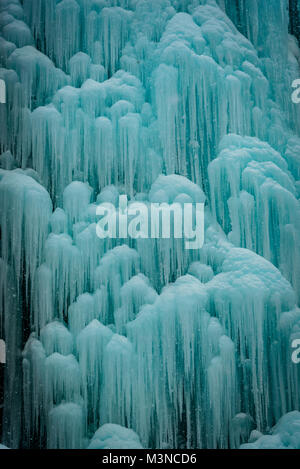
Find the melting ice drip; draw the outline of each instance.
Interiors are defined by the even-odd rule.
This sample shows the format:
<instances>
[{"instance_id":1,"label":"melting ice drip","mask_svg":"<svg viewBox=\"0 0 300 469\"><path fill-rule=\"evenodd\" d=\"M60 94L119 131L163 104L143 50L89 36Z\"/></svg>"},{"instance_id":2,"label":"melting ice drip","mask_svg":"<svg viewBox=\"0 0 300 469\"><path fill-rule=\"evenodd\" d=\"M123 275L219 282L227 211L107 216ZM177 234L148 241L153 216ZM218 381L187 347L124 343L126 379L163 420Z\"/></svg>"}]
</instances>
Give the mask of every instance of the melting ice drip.
<instances>
[{"instance_id":1,"label":"melting ice drip","mask_svg":"<svg viewBox=\"0 0 300 469\"><path fill-rule=\"evenodd\" d=\"M249 440L254 441L284 414L300 409L299 367L291 361L291 343L300 336L300 262L299 253L300 107L291 102L291 84L299 78L300 0L113 0L109 1L85 0L0 0L0 77L7 87L7 103L0 106L1 122L0 192L1 202L1 336L6 342L6 364L3 429L3 443L11 447L90 448L136 447L179 448L234 448ZM185 250L182 239L101 240L96 236L97 206L103 202L116 205L122 193L144 203L206 203L204 248L193 251ZM297 411L280 422L293 432Z\"/></svg>"}]
</instances>

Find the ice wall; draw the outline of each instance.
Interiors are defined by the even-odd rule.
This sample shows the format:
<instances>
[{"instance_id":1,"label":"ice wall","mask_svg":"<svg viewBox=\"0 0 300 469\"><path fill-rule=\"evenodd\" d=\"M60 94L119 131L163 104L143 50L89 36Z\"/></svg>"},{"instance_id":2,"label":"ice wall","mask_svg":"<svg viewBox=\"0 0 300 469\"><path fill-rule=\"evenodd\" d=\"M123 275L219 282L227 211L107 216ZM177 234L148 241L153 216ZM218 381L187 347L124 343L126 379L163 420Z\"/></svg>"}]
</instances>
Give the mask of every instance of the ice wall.
<instances>
[{"instance_id":1,"label":"ice wall","mask_svg":"<svg viewBox=\"0 0 300 469\"><path fill-rule=\"evenodd\" d=\"M300 108L291 101L291 82L299 76L299 2L242 0L108 0L104 3L94 0L0 0L0 78L6 81L7 103L0 106L1 130L0 152L1 298L0 332L8 345L2 442L10 447L85 448L127 447L188 448L235 448L260 436L288 412L300 410L299 368L291 361L291 342L299 333L299 254ZM130 203L206 203L204 248L189 252L181 239L98 239L96 205L106 201L118 206L121 194L127 194Z\"/></svg>"},{"instance_id":2,"label":"ice wall","mask_svg":"<svg viewBox=\"0 0 300 469\"><path fill-rule=\"evenodd\" d=\"M250 442L241 446L241 449L300 449L299 432L299 421L300 417L299 412L295 411L289 413L282 417L273 429L269 435L262 435L254 431L251 433Z\"/></svg>"}]
</instances>

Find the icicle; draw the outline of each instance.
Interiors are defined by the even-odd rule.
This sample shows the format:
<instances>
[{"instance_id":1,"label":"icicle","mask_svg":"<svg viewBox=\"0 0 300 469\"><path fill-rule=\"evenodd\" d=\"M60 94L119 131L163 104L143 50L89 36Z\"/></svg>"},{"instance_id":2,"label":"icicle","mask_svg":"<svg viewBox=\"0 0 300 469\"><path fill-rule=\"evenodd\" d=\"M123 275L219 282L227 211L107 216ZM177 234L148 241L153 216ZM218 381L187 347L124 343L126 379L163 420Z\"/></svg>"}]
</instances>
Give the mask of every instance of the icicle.
<instances>
[{"instance_id":1,"label":"icicle","mask_svg":"<svg viewBox=\"0 0 300 469\"><path fill-rule=\"evenodd\" d=\"M100 14L100 21L99 25L100 35L100 41L103 46L104 64L109 76L116 72L121 51L125 44L128 34L128 23L132 14L130 11L117 7L113 7L111 8L103 8Z\"/></svg>"},{"instance_id":2,"label":"icicle","mask_svg":"<svg viewBox=\"0 0 300 469\"><path fill-rule=\"evenodd\" d=\"M72 238L65 234L56 235L51 233L45 243L45 257L47 267L51 270L52 278L52 298L55 298L55 302L54 306L58 316L61 320L66 315L69 304L73 302L79 294L83 292L83 273L81 267L81 257L78 248L72 244Z\"/></svg>"},{"instance_id":3,"label":"icicle","mask_svg":"<svg viewBox=\"0 0 300 469\"><path fill-rule=\"evenodd\" d=\"M96 319L105 324L109 323L108 322L107 313L108 309L107 296L107 291L103 285L100 289L96 290L93 295L86 293L83 294L78 297L75 303L70 306L68 311L68 315L70 330L75 337L93 320Z\"/></svg>"},{"instance_id":4,"label":"icicle","mask_svg":"<svg viewBox=\"0 0 300 469\"><path fill-rule=\"evenodd\" d=\"M32 323L36 331L38 331L54 318L55 313L54 304L54 295L52 279L52 272L46 264L42 264L37 270L35 276L33 288L33 306L34 314L32 319Z\"/></svg>"},{"instance_id":5,"label":"icicle","mask_svg":"<svg viewBox=\"0 0 300 469\"><path fill-rule=\"evenodd\" d=\"M55 20L54 31L52 31L56 38L54 46L54 55L58 65L60 68L65 69L69 60L79 49L80 25L80 8L78 4L75 0L64 0L59 2L55 8Z\"/></svg>"},{"instance_id":6,"label":"icicle","mask_svg":"<svg viewBox=\"0 0 300 469\"><path fill-rule=\"evenodd\" d=\"M100 401L101 397L100 393L103 369L103 356L105 347L113 334L111 330L104 326L97 320L95 319L81 331L77 338L77 347L79 359L79 363L82 377L83 394L88 413L88 418L92 428L99 424L99 419Z\"/></svg>"},{"instance_id":7,"label":"icicle","mask_svg":"<svg viewBox=\"0 0 300 469\"><path fill-rule=\"evenodd\" d=\"M45 239L47 235L49 227L49 220L52 209L52 204L49 195L45 189L33 179L17 171L1 171L0 188L1 202L1 237L2 249L4 260L9 262L14 269L17 282L21 282L21 270L25 261L25 284L28 289L29 280L32 284L38 263L42 261L42 256Z\"/></svg>"},{"instance_id":8,"label":"icicle","mask_svg":"<svg viewBox=\"0 0 300 469\"><path fill-rule=\"evenodd\" d=\"M54 405L57 405L64 401L67 402L80 402L80 396L81 376L78 362L73 355L61 355L58 353L54 353L46 358L45 365L45 397L48 408L50 408Z\"/></svg>"},{"instance_id":9,"label":"icicle","mask_svg":"<svg viewBox=\"0 0 300 469\"><path fill-rule=\"evenodd\" d=\"M69 62L69 66L72 83L73 87L80 87L83 83L89 76L90 69L91 63L91 58L86 54L79 52L71 58Z\"/></svg>"},{"instance_id":10,"label":"icicle","mask_svg":"<svg viewBox=\"0 0 300 469\"><path fill-rule=\"evenodd\" d=\"M112 144L113 138L113 130L111 120L105 117L99 117L95 122L95 134L96 138L95 153L95 171L97 176L97 180L99 187L103 188L108 185L112 184L114 182L117 171L116 170L116 162L114 165L113 152L113 148ZM105 171L103 171L103 167L107 167Z\"/></svg>"},{"instance_id":11,"label":"icicle","mask_svg":"<svg viewBox=\"0 0 300 469\"><path fill-rule=\"evenodd\" d=\"M42 438L44 434L45 417L44 398L45 372L45 360L46 358L44 349L40 341L39 341L31 335L24 349L23 356L23 376L24 398L24 404L25 410L24 419L25 441L28 447L30 446L30 441L35 434Z\"/></svg>"},{"instance_id":12,"label":"icicle","mask_svg":"<svg viewBox=\"0 0 300 469\"><path fill-rule=\"evenodd\" d=\"M73 342L73 338L71 334L65 326L61 323L57 321L47 324L41 331L41 341L44 347L47 356L56 353L66 356L67 355L72 354L74 345Z\"/></svg>"},{"instance_id":13,"label":"icicle","mask_svg":"<svg viewBox=\"0 0 300 469\"><path fill-rule=\"evenodd\" d=\"M49 414L49 418L47 442L47 449L82 449L84 442L85 425L83 408L80 405L73 403L65 403L53 408Z\"/></svg>"},{"instance_id":14,"label":"icicle","mask_svg":"<svg viewBox=\"0 0 300 469\"><path fill-rule=\"evenodd\" d=\"M210 281L213 277L213 272L212 268L208 265L202 264L198 262L195 262L190 265L188 273L194 276L199 279L202 283L206 283Z\"/></svg>"},{"instance_id":15,"label":"icicle","mask_svg":"<svg viewBox=\"0 0 300 469\"><path fill-rule=\"evenodd\" d=\"M86 290L92 290L95 284L95 279L96 269L99 264L101 259L107 250L112 247L113 243L111 239L105 240L99 239L96 232L96 223L92 223L84 228L77 234L75 234L75 228L73 225L73 233L76 240L76 245L80 250L83 266L84 281L84 285Z\"/></svg>"},{"instance_id":16,"label":"icicle","mask_svg":"<svg viewBox=\"0 0 300 469\"><path fill-rule=\"evenodd\" d=\"M234 447L239 448L240 444L245 443L250 439L248 438L254 437L253 430L251 433L251 428L252 430L254 426L254 422L253 420L250 416L246 414L240 413L235 416L232 422L233 429L235 441Z\"/></svg>"},{"instance_id":17,"label":"icicle","mask_svg":"<svg viewBox=\"0 0 300 469\"><path fill-rule=\"evenodd\" d=\"M88 205L89 205L92 193L92 189L86 184L80 182L74 181L64 190L63 197L63 203L64 209L67 214L69 223L69 231L72 227L72 225L82 220Z\"/></svg>"},{"instance_id":18,"label":"icicle","mask_svg":"<svg viewBox=\"0 0 300 469\"><path fill-rule=\"evenodd\" d=\"M118 423L124 425L130 423L134 428L136 425L132 411L134 405L135 392L134 390L135 382L134 378L136 366L136 358L133 353L132 345L126 337L117 334L114 334L106 346L104 351L103 362L103 369L100 404L100 420L104 423Z\"/></svg>"},{"instance_id":19,"label":"icicle","mask_svg":"<svg viewBox=\"0 0 300 469\"><path fill-rule=\"evenodd\" d=\"M149 279L156 289L161 290L162 286L174 280L174 278L183 274L188 270L189 263L195 260L199 260L199 252L196 250L189 250L185 249L185 243L184 239L177 239L172 236L168 239L164 239L157 237L157 239L138 239L136 242L137 249L141 257L141 262L142 270ZM185 203L205 203L206 198L201 188L183 176L175 175L168 176L160 175L153 183L150 190L148 199L152 203L166 203L170 204L177 203L182 206Z\"/></svg>"},{"instance_id":20,"label":"icicle","mask_svg":"<svg viewBox=\"0 0 300 469\"><path fill-rule=\"evenodd\" d=\"M251 249L273 262L293 284L298 292L298 273L299 263L297 263L300 240L298 236L299 214L300 207L296 195L295 183L287 168L287 164L284 159L267 144L248 137L244 138L233 135L223 139L220 146L221 151L218 158L211 163L208 169L210 181L212 206L214 213L227 233L229 229L229 222L231 222L231 232L228 237L235 245ZM286 249L287 241L289 246L290 260ZM259 220L265 220L263 228ZM237 171L232 171L233 164Z\"/></svg>"},{"instance_id":21,"label":"icicle","mask_svg":"<svg viewBox=\"0 0 300 469\"><path fill-rule=\"evenodd\" d=\"M15 162L13 157L10 151L8 151L3 153L2 153L0 157L0 168L3 169L7 170L11 170L15 168Z\"/></svg>"},{"instance_id":22,"label":"icicle","mask_svg":"<svg viewBox=\"0 0 300 469\"><path fill-rule=\"evenodd\" d=\"M9 57L12 52L16 49L16 45L14 43L7 41L2 37L0 37L0 47L1 61L4 66L6 65L8 57Z\"/></svg>"},{"instance_id":23,"label":"icicle","mask_svg":"<svg viewBox=\"0 0 300 469\"><path fill-rule=\"evenodd\" d=\"M99 267L97 267L95 274L95 288L99 288L100 285L104 285L107 290L111 309L110 316L111 320L113 312L120 304L120 292L121 286L129 280L133 276L139 272L139 255L134 249L130 249L127 245L123 245L117 247L112 250L107 252L103 258L101 259Z\"/></svg>"},{"instance_id":24,"label":"icicle","mask_svg":"<svg viewBox=\"0 0 300 469\"><path fill-rule=\"evenodd\" d=\"M26 106L35 108L45 102L46 98L52 98L52 96L56 90L64 85L68 82L67 76L60 70L56 68L49 58L30 45L26 46L15 50L9 57L7 61L7 66L15 70L18 74L22 83L22 93L23 93Z\"/></svg>"},{"instance_id":25,"label":"icicle","mask_svg":"<svg viewBox=\"0 0 300 469\"><path fill-rule=\"evenodd\" d=\"M58 178L57 169L59 166L56 160L61 151L58 150L61 145L61 139L62 137L60 128L61 124L61 116L54 106L50 105L51 106L37 108L31 115L32 123L32 152L33 166L40 175L44 185L51 190L51 194L54 194L60 187L59 183L61 179L65 182L63 178L65 174L61 174ZM40 158L41 151L47 151L47 159ZM51 144L46 143L51 141Z\"/></svg>"},{"instance_id":26,"label":"icicle","mask_svg":"<svg viewBox=\"0 0 300 469\"><path fill-rule=\"evenodd\" d=\"M6 40L15 44L19 48L29 45L33 45L33 39L29 28L23 21L17 20L12 18L12 21L5 25L2 29L1 33Z\"/></svg>"},{"instance_id":27,"label":"icicle","mask_svg":"<svg viewBox=\"0 0 300 469\"><path fill-rule=\"evenodd\" d=\"M276 268L264 259L249 251L241 249L231 249L226 257L222 267L223 272L215 276L207 285L214 305L214 309L222 324L233 340L239 342L239 353L241 364L239 381L243 383L242 390L243 402L248 403L245 410L255 419L258 429L270 424L275 408L275 402L272 397L270 387L271 379L270 367L276 369L278 363L272 359L272 343L278 339L277 322L281 311L288 310L295 305L295 296L291 287ZM251 415L251 404L255 409L255 415ZM251 391L251 397L248 393L250 385ZM266 357L271 357L267 361ZM241 275L241 266L243 274Z\"/></svg>"},{"instance_id":28,"label":"icicle","mask_svg":"<svg viewBox=\"0 0 300 469\"><path fill-rule=\"evenodd\" d=\"M51 227L51 231L55 234L67 233L67 218L66 214L64 210L60 208L56 208L56 209L51 216L50 223Z\"/></svg>"},{"instance_id":29,"label":"icicle","mask_svg":"<svg viewBox=\"0 0 300 469\"><path fill-rule=\"evenodd\" d=\"M121 307L115 311L114 315L115 319L116 329L119 333L123 333L123 329L127 322L132 321L138 313L141 306L145 304L151 304L155 302L157 294L151 287L147 278L144 275L140 274L137 276L133 277L121 287L120 293L121 299Z\"/></svg>"},{"instance_id":30,"label":"icicle","mask_svg":"<svg viewBox=\"0 0 300 469\"><path fill-rule=\"evenodd\" d=\"M236 400L235 361L233 345L229 339L227 343L222 337L222 327L218 340L215 333L208 334L209 314L205 312L207 298L204 286L191 275L178 279L176 283L167 287L153 305L144 307L136 320L127 325L129 337L132 341L138 357L137 374L137 387L139 391L139 397L133 398L135 405L133 413L137 424L136 430L146 445L150 437L155 438L157 447L167 444L177 448L180 428L186 435L187 446L206 447L213 444L213 432L204 426L211 420L208 416L212 410L219 425L223 418L222 433L218 439L220 446L227 444L230 433L229 423L236 411ZM208 374L210 361L216 353L221 354L221 358L215 358L222 361L219 373L223 384L217 386L218 378ZM221 418L218 404L223 395L230 396L230 404L227 399L226 410ZM140 405L144 400L143 393L150 387L151 401L147 401L147 407ZM154 424L157 433L153 436L149 431ZM205 388L208 401L200 398ZM229 362L231 366L231 373L227 375L226 370ZM173 419L168 418L170 405L172 409ZM152 373L158 366L161 370L159 374ZM147 336L141 335L141 330L148 330ZM191 414L191 408L198 408L196 413ZM160 419L156 420L153 414L154 410ZM214 352L212 343L218 344ZM197 366L198 372L194 374L194 366ZM183 423L183 414L187 420ZM210 378L211 388L208 387ZM195 430L192 434L192 426Z\"/></svg>"},{"instance_id":31,"label":"icicle","mask_svg":"<svg viewBox=\"0 0 300 469\"><path fill-rule=\"evenodd\" d=\"M21 439L21 402L20 397L22 386L22 381L20 353L23 333L22 328L22 320L20 304L14 271L1 257L0 262L0 300L1 304L0 313L0 332L1 336L5 341L6 351L6 365L4 371L4 384L5 390L3 402L4 403L3 416L3 420L5 419L6 424L3 428L2 438L4 443L13 448L19 447Z\"/></svg>"}]
</instances>

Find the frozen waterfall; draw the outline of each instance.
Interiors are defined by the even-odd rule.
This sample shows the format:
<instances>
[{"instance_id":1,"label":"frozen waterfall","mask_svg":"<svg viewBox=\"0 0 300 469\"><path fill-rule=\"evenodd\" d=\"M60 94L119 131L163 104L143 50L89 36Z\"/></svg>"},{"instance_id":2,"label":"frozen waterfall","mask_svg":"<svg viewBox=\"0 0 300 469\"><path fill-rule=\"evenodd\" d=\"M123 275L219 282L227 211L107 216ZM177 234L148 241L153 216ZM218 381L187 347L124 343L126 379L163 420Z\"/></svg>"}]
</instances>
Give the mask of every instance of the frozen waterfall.
<instances>
[{"instance_id":1,"label":"frozen waterfall","mask_svg":"<svg viewBox=\"0 0 300 469\"><path fill-rule=\"evenodd\" d=\"M0 141L0 339L5 340L4 394L0 441L9 448L90 449L125 448L244 448L287 447L299 449L300 365L292 362L293 341L300 339L300 105L292 102L293 81L300 78L300 0L0 0L0 79L6 84L6 102L0 105L1 136ZM129 205L205 203L205 239L202 248L187 250L183 239L171 237L101 239L97 236L98 204L113 204L122 217L121 202L125 194Z\"/></svg>"}]
</instances>

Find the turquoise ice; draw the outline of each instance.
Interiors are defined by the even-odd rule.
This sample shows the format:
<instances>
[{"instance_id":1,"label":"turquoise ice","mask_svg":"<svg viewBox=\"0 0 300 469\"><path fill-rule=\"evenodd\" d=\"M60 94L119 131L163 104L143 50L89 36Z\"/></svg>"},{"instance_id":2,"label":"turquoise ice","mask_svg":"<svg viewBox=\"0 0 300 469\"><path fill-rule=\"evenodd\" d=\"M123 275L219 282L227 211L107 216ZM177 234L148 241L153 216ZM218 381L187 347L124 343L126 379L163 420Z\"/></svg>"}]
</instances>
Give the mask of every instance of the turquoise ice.
<instances>
[{"instance_id":1,"label":"turquoise ice","mask_svg":"<svg viewBox=\"0 0 300 469\"><path fill-rule=\"evenodd\" d=\"M0 79L6 82L7 103L0 105L1 132L0 151L0 221L1 225L0 294L0 338L6 342L2 444L12 448L176 448L299 447L300 366L292 362L292 341L300 337L300 106L292 102L292 82L300 77L300 0L22 0L0 0ZM148 203L205 202L205 245L199 250L186 250L183 239L98 239L96 206L106 201L117 206L121 194L131 201Z\"/></svg>"}]
</instances>

